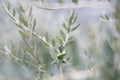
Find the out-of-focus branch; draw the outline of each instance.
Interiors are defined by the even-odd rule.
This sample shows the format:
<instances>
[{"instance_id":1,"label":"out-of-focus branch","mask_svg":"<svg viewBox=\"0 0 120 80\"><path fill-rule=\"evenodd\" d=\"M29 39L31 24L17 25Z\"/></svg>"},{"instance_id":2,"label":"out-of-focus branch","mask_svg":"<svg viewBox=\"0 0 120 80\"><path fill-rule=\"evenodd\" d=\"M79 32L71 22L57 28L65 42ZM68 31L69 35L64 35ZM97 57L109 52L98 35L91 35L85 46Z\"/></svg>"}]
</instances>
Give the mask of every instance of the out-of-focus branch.
<instances>
[{"instance_id":1,"label":"out-of-focus branch","mask_svg":"<svg viewBox=\"0 0 120 80\"><path fill-rule=\"evenodd\" d=\"M93 8L100 9L107 8L111 9L112 8L110 2L100 2L96 1L98 2L94 2L80 3L76 4L70 3L65 3L61 5L62 4L52 3L48 6L44 5L44 4L35 3L32 5L34 5L38 8L46 10L58 10L71 9L77 9L85 7Z\"/></svg>"},{"instance_id":2,"label":"out-of-focus branch","mask_svg":"<svg viewBox=\"0 0 120 80\"><path fill-rule=\"evenodd\" d=\"M34 34L32 35L36 37L43 42L48 46L53 49L58 53L59 53L59 51L49 43L41 36L37 33L26 27L22 24L20 24L19 20L18 20L10 13L5 5L3 5L3 7L8 14L13 20L14 23L20 26L19 27L19 28L23 28L25 30L29 32L32 32Z\"/></svg>"}]
</instances>

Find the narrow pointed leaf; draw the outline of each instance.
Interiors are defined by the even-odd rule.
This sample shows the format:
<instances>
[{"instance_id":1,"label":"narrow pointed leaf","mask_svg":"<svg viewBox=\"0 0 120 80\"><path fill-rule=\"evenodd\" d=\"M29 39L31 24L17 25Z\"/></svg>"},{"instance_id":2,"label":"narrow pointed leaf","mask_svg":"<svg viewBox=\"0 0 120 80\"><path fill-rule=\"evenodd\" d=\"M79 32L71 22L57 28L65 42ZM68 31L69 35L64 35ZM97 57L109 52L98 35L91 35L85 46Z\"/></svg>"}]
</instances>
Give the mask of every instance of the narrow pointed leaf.
<instances>
[{"instance_id":1,"label":"narrow pointed leaf","mask_svg":"<svg viewBox=\"0 0 120 80\"><path fill-rule=\"evenodd\" d=\"M73 3L78 3L78 0L72 0Z\"/></svg>"},{"instance_id":2,"label":"narrow pointed leaf","mask_svg":"<svg viewBox=\"0 0 120 80\"><path fill-rule=\"evenodd\" d=\"M19 7L19 9L23 12L25 12L25 10L21 4L22 3L18 3Z\"/></svg>"},{"instance_id":3,"label":"narrow pointed leaf","mask_svg":"<svg viewBox=\"0 0 120 80\"><path fill-rule=\"evenodd\" d=\"M66 31L68 29L66 23L63 22L62 26L63 26Z\"/></svg>"},{"instance_id":4,"label":"narrow pointed leaf","mask_svg":"<svg viewBox=\"0 0 120 80\"><path fill-rule=\"evenodd\" d=\"M65 45L67 46L73 43L75 41L70 41Z\"/></svg>"},{"instance_id":5,"label":"narrow pointed leaf","mask_svg":"<svg viewBox=\"0 0 120 80\"><path fill-rule=\"evenodd\" d=\"M6 7L6 6L3 5L3 7L11 19L15 21L16 20L12 14L10 13Z\"/></svg>"},{"instance_id":6,"label":"narrow pointed leaf","mask_svg":"<svg viewBox=\"0 0 120 80\"><path fill-rule=\"evenodd\" d=\"M103 15L101 15L100 18L103 19L104 19Z\"/></svg>"},{"instance_id":7,"label":"narrow pointed leaf","mask_svg":"<svg viewBox=\"0 0 120 80\"><path fill-rule=\"evenodd\" d=\"M78 16L75 16L75 17L72 23L73 25L76 21Z\"/></svg>"},{"instance_id":8,"label":"narrow pointed leaf","mask_svg":"<svg viewBox=\"0 0 120 80\"><path fill-rule=\"evenodd\" d=\"M28 26L28 24L24 17L20 16L19 17L20 22L22 22L27 28Z\"/></svg>"},{"instance_id":9,"label":"narrow pointed leaf","mask_svg":"<svg viewBox=\"0 0 120 80\"><path fill-rule=\"evenodd\" d=\"M58 1L61 5L63 2L63 0L58 0Z\"/></svg>"},{"instance_id":10,"label":"narrow pointed leaf","mask_svg":"<svg viewBox=\"0 0 120 80\"><path fill-rule=\"evenodd\" d=\"M27 40L27 39L22 36L23 39L26 45L30 48L32 48L32 47L28 41Z\"/></svg>"},{"instance_id":11,"label":"narrow pointed leaf","mask_svg":"<svg viewBox=\"0 0 120 80\"><path fill-rule=\"evenodd\" d=\"M56 37L56 38L60 44L61 46L63 42L62 39L57 36Z\"/></svg>"},{"instance_id":12,"label":"narrow pointed leaf","mask_svg":"<svg viewBox=\"0 0 120 80\"><path fill-rule=\"evenodd\" d=\"M64 47L62 46L61 47L60 45L59 50L61 54L64 50Z\"/></svg>"},{"instance_id":13,"label":"narrow pointed leaf","mask_svg":"<svg viewBox=\"0 0 120 80\"><path fill-rule=\"evenodd\" d=\"M14 7L13 9L13 16L17 15L16 14L16 11Z\"/></svg>"},{"instance_id":14,"label":"narrow pointed leaf","mask_svg":"<svg viewBox=\"0 0 120 80\"><path fill-rule=\"evenodd\" d=\"M19 32L20 33L22 37L29 39L29 36L22 31L20 29Z\"/></svg>"},{"instance_id":15,"label":"narrow pointed leaf","mask_svg":"<svg viewBox=\"0 0 120 80\"><path fill-rule=\"evenodd\" d=\"M80 25L79 23L78 25L74 27L71 31L75 31Z\"/></svg>"},{"instance_id":16,"label":"narrow pointed leaf","mask_svg":"<svg viewBox=\"0 0 120 80\"><path fill-rule=\"evenodd\" d=\"M56 43L55 41L56 40L52 39L52 44L54 48Z\"/></svg>"},{"instance_id":17,"label":"narrow pointed leaf","mask_svg":"<svg viewBox=\"0 0 120 80\"><path fill-rule=\"evenodd\" d=\"M70 15L69 24L71 25L74 17L75 15L75 11L73 11L71 17Z\"/></svg>"},{"instance_id":18,"label":"narrow pointed leaf","mask_svg":"<svg viewBox=\"0 0 120 80\"><path fill-rule=\"evenodd\" d=\"M64 41L65 39L65 33L61 30L60 29L60 33L63 39Z\"/></svg>"},{"instance_id":19,"label":"narrow pointed leaf","mask_svg":"<svg viewBox=\"0 0 120 80\"><path fill-rule=\"evenodd\" d=\"M72 40L73 38L73 36L72 36L68 38L68 40Z\"/></svg>"},{"instance_id":20,"label":"narrow pointed leaf","mask_svg":"<svg viewBox=\"0 0 120 80\"><path fill-rule=\"evenodd\" d=\"M47 43L48 41L48 32L46 32L45 36Z\"/></svg>"},{"instance_id":21,"label":"narrow pointed leaf","mask_svg":"<svg viewBox=\"0 0 120 80\"><path fill-rule=\"evenodd\" d=\"M33 32L35 30L36 24L36 19L34 19L33 24Z\"/></svg>"},{"instance_id":22,"label":"narrow pointed leaf","mask_svg":"<svg viewBox=\"0 0 120 80\"><path fill-rule=\"evenodd\" d=\"M105 15L105 17L108 21L109 19L108 15Z\"/></svg>"},{"instance_id":23,"label":"narrow pointed leaf","mask_svg":"<svg viewBox=\"0 0 120 80\"><path fill-rule=\"evenodd\" d=\"M68 61L70 58L71 57L67 57L66 61Z\"/></svg>"},{"instance_id":24,"label":"narrow pointed leaf","mask_svg":"<svg viewBox=\"0 0 120 80\"><path fill-rule=\"evenodd\" d=\"M29 14L29 18L31 16L32 12L32 7L30 7Z\"/></svg>"},{"instance_id":25,"label":"narrow pointed leaf","mask_svg":"<svg viewBox=\"0 0 120 80\"><path fill-rule=\"evenodd\" d=\"M7 9L10 10L10 2L8 0Z\"/></svg>"}]
</instances>

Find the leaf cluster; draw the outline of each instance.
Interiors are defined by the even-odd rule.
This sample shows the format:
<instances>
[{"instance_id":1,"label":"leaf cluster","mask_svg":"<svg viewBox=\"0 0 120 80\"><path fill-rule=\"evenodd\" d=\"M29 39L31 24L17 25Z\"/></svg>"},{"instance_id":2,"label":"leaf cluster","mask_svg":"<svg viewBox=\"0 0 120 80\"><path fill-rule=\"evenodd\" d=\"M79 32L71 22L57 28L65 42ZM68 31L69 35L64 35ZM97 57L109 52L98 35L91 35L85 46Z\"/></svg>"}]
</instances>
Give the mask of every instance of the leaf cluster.
<instances>
[{"instance_id":1,"label":"leaf cluster","mask_svg":"<svg viewBox=\"0 0 120 80\"><path fill-rule=\"evenodd\" d=\"M5 53L8 53L9 56L11 56L11 58L17 61L19 61L36 68L38 71L39 69L41 73L42 72L44 71L44 65L41 60L39 55L37 55L38 49L39 51L37 44L36 38L42 43L49 48L53 50L49 52L53 60L52 63L57 64L55 65L66 63L69 59L69 57L66 57L67 55L66 49L65 48L73 42L73 36L70 34L74 31L80 26L80 24L76 24L77 18L77 14L76 16L74 9L72 12L69 18L65 20L66 21L62 23L62 27L63 28L59 29L59 36L57 36L50 41L49 38L48 32L44 32L47 33L43 36L38 34L35 30L37 23L36 18L33 17L32 12L32 6L31 6L27 9L25 9L23 5L20 3L19 2L17 8L12 8L10 3L9 0L7 6L3 5L4 8L7 13L12 20L15 25L19 28L19 32L22 38L27 46L27 48L21 50L16 52L12 51L12 47L10 50L8 47L5 47Z\"/></svg>"}]
</instances>

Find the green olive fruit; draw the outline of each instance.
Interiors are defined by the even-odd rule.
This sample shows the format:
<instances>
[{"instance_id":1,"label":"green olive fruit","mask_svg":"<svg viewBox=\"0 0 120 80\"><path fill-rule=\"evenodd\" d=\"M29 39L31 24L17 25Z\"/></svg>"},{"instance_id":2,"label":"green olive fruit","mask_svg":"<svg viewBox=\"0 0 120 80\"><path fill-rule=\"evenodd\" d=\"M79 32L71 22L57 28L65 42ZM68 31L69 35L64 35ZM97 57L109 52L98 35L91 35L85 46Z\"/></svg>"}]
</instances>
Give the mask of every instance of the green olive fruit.
<instances>
[{"instance_id":1,"label":"green olive fruit","mask_svg":"<svg viewBox=\"0 0 120 80\"><path fill-rule=\"evenodd\" d=\"M58 54L57 53L57 58L61 60L65 57L66 53L67 52L63 52Z\"/></svg>"}]
</instances>

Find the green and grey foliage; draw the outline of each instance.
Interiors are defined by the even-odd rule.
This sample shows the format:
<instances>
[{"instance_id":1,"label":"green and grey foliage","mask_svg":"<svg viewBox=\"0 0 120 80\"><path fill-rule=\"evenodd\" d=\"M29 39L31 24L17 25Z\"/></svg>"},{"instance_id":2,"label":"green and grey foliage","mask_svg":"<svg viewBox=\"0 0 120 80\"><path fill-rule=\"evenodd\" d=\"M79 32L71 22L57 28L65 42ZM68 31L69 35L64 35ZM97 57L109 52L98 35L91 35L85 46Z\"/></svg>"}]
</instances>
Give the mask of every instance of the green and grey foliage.
<instances>
[{"instance_id":1,"label":"green and grey foliage","mask_svg":"<svg viewBox=\"0 0 120 80\"><path fill-rule=\"evenodd\" d=\"M69 57L66 57L68 53L66 51L66 47L73 42L73 36L71 35L73 31L75 31L80 25L81 24L76 24L77 16L75 13L75 11L73 10L69 18L68 17L64 23L63 21L62 27L63 28L59 29L59 36L57 36L51 40L49 40L49 37L48 32L44 32L47 34L43 36L36 32L35 28L36 28L37 21L36 18L33 17L32 12L32 6L28 6L30 7L28 9L24 8L22 4L19 2L17 7L11 7L11 4L9 0L6 7L4 4L3 7L16 26L17 28L18 26L18 31L20 34L26 45L22 46L24 47L16 50L15 49L15 48L11 46L11 48L5 47L5 52L2 53L4 53L11 58L16 61L21 62L19 63L24 63L27 67L31 67L31 69L33 69L36 75L37 80L41 80L44 79L46 72L45 66L48 66L48 64L44 62L47 60L44 56L43 53L49 55L50 60L53 64L57 65L58 69L59 71L60 69L61 76L62 78L62 65L66 63L69 59ZM39 43L41 44L38 44ZM39 45L41 46L38 46ZM40 51L41 50L43 51ZM49 53L51 54L48 54Z\"/></svg>"},{"instance_id":2,"label":"green and grey foliage","mask_svg":"<svg viewBox=\"0 0 120 80\"><path fill-rule=\"evenodd\" d=\"M119 37L113 36L114 35L109 35L109 39L105 41L104 40L103 47L103 52L104 60L104 64L100 69L101 75L101 79L104 80L118 80L120 79L119 74L120 76L120 71L118 66L116 66L120 63L114 59L117 57L115 56L120 57L120 53L118 44L119 46ZM115 0L113 1L114 11L110 14L106 14L100 17L104 20L107 21L114 21L115 26L114 24L114 26L116 31L117 31L118 35L120 35L119 33L120 31L120 21L119 23L120 19L120 14L119 16L120 12L120 8L119 4L120 2L119 0Z\"/></svg>"},{"instance_id":3,"label":"green and grey foliage","mask_svg":"<svg viewBox=\"0 0 120 80\"><path fill-rule=\"evenodd\" d=\"M6 7L4 4L3 7L11 19L18 29L19 34L20 33L22 40L23 38L24 43L18 45L22 45L19 47L15 45L5 46L3 51L0 52L0 53L4 53L5 57L6 56L20 65L25 65L27 68L32 70L36 78L36 80L42 80L46 79L50 75L48 69L49 68L51 67L58 70L60 72L61 78L58 80L63 80L63 73L65 69L64 66L68 63L72 56L76 58L72 58L73 62L71 64L75 66L77 68L76 66L81 66L80 64L84 65L88 65L90 64L82 63L78 64L79 58L78 54L75 54L78 52L73 51L74 48L74 50L78 49L76 46L76 41L72 46L72 48L68 47L68 46L74 42L74 36L72 33L78 29L80 25L76 22L78 17L75 12L75 10L73 10L68 18L65 18L65 20L62 24L62 26L59 30L58 35L51 37L49 34L49 32L44 32L44 35L42 35L36 31L37 23L38 25L37 20L33 15L33 7L35 6L28 6L27 10L21 3L18 3L17 7L11 7L11 4L9 0ZM102 65L100 65L99 69L100 75L99 75L85 79L87 80L118 80L120 79L119 74L120 76L120 71L116 63L115 62L115 56L120 56L119 54L120 52L119 47L119 37L117 37L108 33L109 35L102 43L102 40L100 46L99 44L100 50L98 53L100 53L98 58L103 62ZM119 0L115 0L119 2L115 2L114 7L114 11L111 13L100 16L101 20L106 21L113 21L115 22L115 26L114 26L118 34L120 33L120 26L119 28L120 22L120 15L119 17L120 11ZM94 54L91 53L97 53L97 52L90 50L93 46L89 46L91 47L87 49L90 54L90 58L93 57ZM79 0L69 0L74 3L78 3ZM73 54L70 56L68 55L71 54L67 51L67 48L71 48L70 49L69 51ZM64 0L56 0L60 3L64 3ZM49 10L56 10L54 9L46 8L42 8L42 9ZM40 0L44 3L45 2L50 2L47 0ZM95 65L100 63L96 61ZM41 8L40 6L40 8L39 11ZM36 0L32 0L34 1Z\"/></svg>"}]
</instances>

